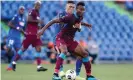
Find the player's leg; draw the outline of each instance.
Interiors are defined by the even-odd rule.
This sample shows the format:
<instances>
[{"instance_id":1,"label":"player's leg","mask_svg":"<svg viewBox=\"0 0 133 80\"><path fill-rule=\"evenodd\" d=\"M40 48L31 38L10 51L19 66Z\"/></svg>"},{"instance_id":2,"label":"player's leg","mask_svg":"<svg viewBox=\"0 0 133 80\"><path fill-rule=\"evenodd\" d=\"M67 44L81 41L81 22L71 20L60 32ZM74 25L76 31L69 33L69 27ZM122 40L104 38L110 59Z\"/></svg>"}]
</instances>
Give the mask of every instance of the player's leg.
<instances>
[{"instance_id":1,"label":"player's leg","mask_svg":"<svg viewBox=\"0 0 133 80\"><path fill-rule=\"evenodd\" d=\"M41 64L41 50L42 42L39 37L38 39L37 36L31 36L32 40L33 39L35 40L31 42L33 43L31 43L34 48L35 46L36 51L35 56L36 54L35 59L36 57L37 67L37 71L47 71L47 69L42 67Z\"/></svg>"},{"instance_id":2,"label":"player's leg","mask_svg":"<svg viewBox=\"0 0 133 80\"><path fill-rule=\"evenodd\" d=\"M11 64L14 71L16 70L16 62L20 59L21 55L25 52L26 49L27 51L28 46L29 48L30 42L27 38L23 41L22 46L22 48L21 45L21 41L16 40L18 41L16 41L16 45L14 45L15 49L16 49L16 53L12 59L12 60ZM21 49L19 48L21 47ZM20 50L17 50L18 49Z\"/></svg>"},{"instance_id":3,"label":"player's leg","mask_svg":"<svg viewBox=\"0 0 133 80\"><path fill-rule=\"evenodd\" d=\"M6 54L7 54L12 50L14 43L14 39L10 38L8 38L6 45ZM12 70L12 65L10 63L7 68L7 70Z\"/></svg>"},{"instance_id":4,"label":"player's leg","mask_svg":"<svg viewBox=\"0 0 133 80\"><path fill-rule=\"evenodd\" d=\"M87 78L85 79L90 80L96 80L96 78L91 75L91 64L89 60L89 57L87 51L85 51L85 50L82 46L78 44L78 45L75 49L75 53L81 56L82 57L82 61L85 67L86 73Z\"/></svg>"},{"instance_id":5,"label":"player's leg","mask_svg":"<svg viewBox=\"0 0 133 80\"><path fill-rule=\"evenodd\" d=\"M76 67L76 80L84 80L86 79L79 76L82 64L82 58L81 54L77 54L75 53L75 49L78 45L78 42L76 41L68 41L71 43L68 43L73 45L70 45L68 49L73 52L71 53L76 56L77 56Z\"/></svg>"},{"instance_id":6,"label":"player's leg","mask_svg":"<svg viewBox=\"0 0 133 80\"><path fill-rule=\"evenodd\" d=\"M82 59L78 57L76 61L76 75L79 76L81 70L82 64Z\"/></svg>"},{"instance_id":7,"label":"player's leg","mask_svg":"<svg viewBox=\"0 0 133 80\"><path fill-rule=\"evenodd\" d=\"M64 41L65 40L58 40L57 38L56 44L58 48L59 48L61 52L58 58L57 59L54 73L53 78L53 80L61 80L60 76L59 78L59 73L61 65L63 65L63 62L66 57L67 51L68 53L67 47Z\"/></svg>"},{"instance_id":8,"label":"player's leg","mask_svg":"<svg viewBox=\"0 0 133 80\"><path fill-rule=\"evenodd\" d=\"M42 67L41 64L41 53L40 55L41 51L41 46L39 45L37 46L35 46L36 52L36 57L37 67L37 71L47 71L47 69Z\"/></svg>"},{"instance_id":9,"label":"player's leg","mask_svg":"<svg viewBox=\"0 0 133 80\"><path fill-rule=\"evenodd\" d=\"M60 68L59 76L62 78L65 77L65 72L63 70L63 65L61 65ZM56 52L57 52L57 57L55 58L58 58L61 52L60 51L58 47L56 46L54 47Z\"/></svg>"}]
</instances>

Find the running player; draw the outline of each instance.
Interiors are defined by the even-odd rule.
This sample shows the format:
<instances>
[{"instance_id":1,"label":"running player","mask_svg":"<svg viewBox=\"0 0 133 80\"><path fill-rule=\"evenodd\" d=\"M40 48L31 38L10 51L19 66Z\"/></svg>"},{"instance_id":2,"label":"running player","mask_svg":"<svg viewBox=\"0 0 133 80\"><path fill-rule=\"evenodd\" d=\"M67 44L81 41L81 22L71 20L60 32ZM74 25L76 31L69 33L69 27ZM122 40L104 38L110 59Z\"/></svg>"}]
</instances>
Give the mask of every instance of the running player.
<instances>
[{"instance_id":1,"label":"running player","mask_svg":"<svg viewBox=\"0 0 133 80\"><path fill-rule=\"evenodd\" d=\"M41 19L40 20L39 11L41 4L41 2L40 1L36 1L34 7L35 8L31 10L28 15L28 18L26 30L26 35L24 40L23 41L22 47L18 52L14 58L12 64L13 70L17 69L16 68L16 62L24 52L29 46L29 45L33 45L31 46L35 47L36 51L36 55L37 67L37 71L46 71L47 69L42 67L41 64L41 55L40 57L41 47L42 44L39 36L38 38L37 35L36 36L38 29L39 29L38 24L42 24L43 23Z\"/></svg>"},{"instance_id":2,"label":"running player","mask_svg":"<svg viewBox=\"0 0 133 80\"><path fill-rule=\"evenodd\" d=\"M75 4L74 1L68 1L66 5L66 7L65 11L62 12L58 14L58 18L60 18L68 14L73 14L75 8ZM82 60L81 59L77 59L76 64L76 73L77 77L76 75L76 80L85 80L85 79L79 76L80 71L82 64ZM59 29L57 33L59 33L59 32L63 27L65 24L63 23L57 23L56 26L56 28L60 28ZM64 77L65 75L64 70L63 72L63 67L61 64L59 75L60 77ZM58 56L60 54L60 50L55 46L56 52L57 50ZM79 28L79 30L80 30L80 29Z\"/></svg>"},{"instance_id":3,"label":"running player","mask_svg":"<svg viewBox=\"0 0 133 80\"><path fill-rule=\"evenodd\" d=\"M6 49L7 53L11 51L12 49L13 48L14 48L16 52L21 48L21 33L24 34L24 30L23 30L25 26L26 22L26 19L24 15L24 10L25 10L24 6L20 6L18 12L12 19L8 24L8 25L10 28L8 35L7 46L6 44L7 50ZM12 70L11 64L10 63L7 69L8 70Z\"/></svg>"},{"instance_id":4,"label":"running player","mask_svg":"<svg viewBox=\"0 0 133 80\"><path fill-rule=\"evenodd\" d=\"M83 15L85 10L85 4L83 2L79 2L76 6L76 13L72 14L73 15L68 14L65 16L61 18L54 19L47 24L42 29L38 34L38 36L42 35L46 29L52 25L52 24L57 23L66 23L66 24L63 29L59 32L56 38L56 45L61 51L61 52L57 60L55 70L53 76L53 78L51 79L56 80L61 80L61 79L58 74L59 74L59 70L61 65L63 65L63 62L66 57L66 55L68 51L74 53L72 54L76 55L81 58L86 70L86 80L96 80L95 77L94 78L91 74L91 64L89 60L88 54L83 47L79 45L77 41L74 41L74 37L76 32L80 27L82 19L83 19ZM82 25L84 25L88 27L90 27L90 25L82 22Z\"/></svg>"}]
</instances>

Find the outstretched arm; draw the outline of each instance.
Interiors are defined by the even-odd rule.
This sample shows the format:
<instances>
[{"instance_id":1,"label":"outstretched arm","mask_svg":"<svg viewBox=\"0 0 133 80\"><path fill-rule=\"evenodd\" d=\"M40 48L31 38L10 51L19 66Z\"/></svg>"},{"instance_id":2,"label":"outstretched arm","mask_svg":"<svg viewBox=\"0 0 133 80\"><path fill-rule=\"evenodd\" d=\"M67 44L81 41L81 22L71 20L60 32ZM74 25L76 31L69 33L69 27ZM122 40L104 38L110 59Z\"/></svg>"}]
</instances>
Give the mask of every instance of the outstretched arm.
<instances>
[{"instance_id":1,"label":"outstretched arm","mask_svg":"<svg viewBox=\"0 0 133 80\"><path fill-rule=\"evenodd\" d=\"M81 25L85 26L89 28L93 27L91 26L93 25L83 22L81 22Z\"/></svg>"},{"instance_id":2,"label":"outstretched arm","mask_svg":"<svg viewBox=\"0 0 133 80\"><path fill-rule=\"evenodd\" d=\"M52 24L57 23L67 23L71 21L72 15L68 15L66 16L62 16L64 17L54 19L49 22L47 22L49 23L45 25L38 34L38 36L41 36L47 28L49 28Z\"/></svg>"},{"instance_id":3,"label":"outstretched arm","mask_svg":"<svg viewBox=\"0 0 133 80\"><path fill-rule=\"evenodd\" d=\"M45 25L38 34L38 36L41 36L47 28L49 28L52 24L57 23L61 23L60 19L56 18L58 19L54 19L49 22L47 22L49 23Z\"/></svg>"}]
</instances>

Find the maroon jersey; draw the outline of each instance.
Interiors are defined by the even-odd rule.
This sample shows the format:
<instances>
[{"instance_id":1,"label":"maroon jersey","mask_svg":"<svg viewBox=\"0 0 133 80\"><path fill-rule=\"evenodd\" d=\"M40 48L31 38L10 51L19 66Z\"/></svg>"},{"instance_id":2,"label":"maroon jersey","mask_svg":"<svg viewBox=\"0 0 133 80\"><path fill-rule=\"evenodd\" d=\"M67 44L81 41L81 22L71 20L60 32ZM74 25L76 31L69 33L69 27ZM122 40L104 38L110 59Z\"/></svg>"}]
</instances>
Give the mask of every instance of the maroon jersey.
<instances>
[{"instance_id":1,"label":"maroon jersey","mask_svg":"<svg viewBox=\"0 0 133 80\"><path fill-rule=\"evenodd\" d=\"M63 38L66 39L74 39L75 34L78 29L79 28L75 28L75 24L78 23L78 24L82 21L83 17L77 17L76 14L67 14L67 15L60 18L61 19L59 20L65 24L63 28L57 35L57 37Z\"/></svg>"},{"instance_id":2,"label":"maroon jersey","mask_svg":"<svg viewBox=\"0 0 133 80\"><path fill-rule=\"evenodd\" d=\"M27 25L26 32L30 35L36 35L38 30L38 23L36 22L28 22ZM32 17L33 21L34 20L40 19L39 11L34 9L32 9L29 13L28 15Z\"/></svg>"}]
</instances>

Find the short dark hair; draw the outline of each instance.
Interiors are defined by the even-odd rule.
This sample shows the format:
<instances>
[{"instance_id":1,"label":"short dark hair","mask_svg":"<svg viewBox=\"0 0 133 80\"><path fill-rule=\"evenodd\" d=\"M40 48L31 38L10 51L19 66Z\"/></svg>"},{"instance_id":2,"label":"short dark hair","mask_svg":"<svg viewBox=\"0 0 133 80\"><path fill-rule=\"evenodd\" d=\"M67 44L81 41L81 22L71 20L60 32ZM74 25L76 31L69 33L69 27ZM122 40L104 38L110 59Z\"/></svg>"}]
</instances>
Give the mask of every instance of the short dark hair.
<instances>
[{"instance_id":1,"label":"short dark hair","mask_svg":"<svg viewBox=\"0 0 133 80\"><path fill-rule=\"evenodd\" d=\"M85 3L81 1L79 2L78 2L76 6L82 5L80 6L85 6Z\"/></svg>"},{"instance_id":2,"label":"short dark hair","mask_svg":"<svg viewBox=\"0 0 133 80\"><path fill-rule=\"evenodd\" d=\"M74 4L75 4L75 2L70 0L66 2L68 3L67 4L71 3Z\"/></svg>"}]
</instances>

